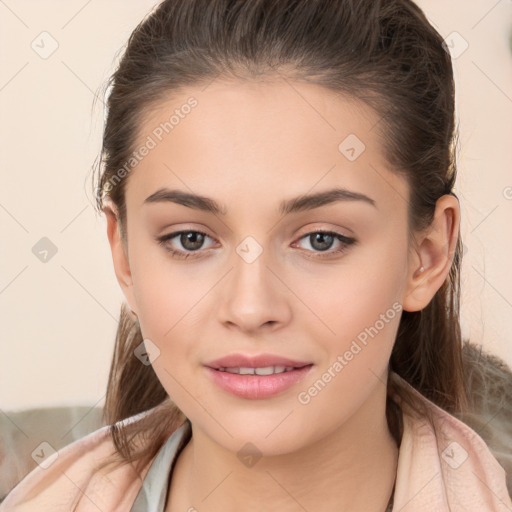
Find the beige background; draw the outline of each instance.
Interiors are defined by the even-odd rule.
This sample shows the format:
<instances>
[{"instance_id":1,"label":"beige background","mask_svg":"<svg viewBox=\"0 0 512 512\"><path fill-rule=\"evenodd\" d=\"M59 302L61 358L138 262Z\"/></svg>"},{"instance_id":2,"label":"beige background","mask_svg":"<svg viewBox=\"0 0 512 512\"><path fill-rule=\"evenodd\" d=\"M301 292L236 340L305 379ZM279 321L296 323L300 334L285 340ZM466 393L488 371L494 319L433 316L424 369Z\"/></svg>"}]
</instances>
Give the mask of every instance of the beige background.
<instances>
[{"instance_id":1,"label":"beige background","mask_svg":"<svg viewBox=\"0 0 512 512\"><path fill-rule=\"evenodd\" d=\"M103 115L101 100L92 110L93 98L113 68L117 54L135 26L156 2L148 0L30 1L1 0L0 5L0 43L2 47L0 74L1 143L0 158L2 177L0 192L1 243L0 248L0 309L1 313L0 412L32 406L77 404L102 405L118 315L123 298L114 274L103 219L94 214L89 186L90 169L99 150ZM512 364L512 274L509 267L512 260L512 61L509 39L512 23L512 1L424 0L418 3L454 49L460 129L459 196L462 202L463 239L466 247L463 275L464 288L462 301L464 334ZM58 251L43 264L31 249L46 236ZM59 46L47 59L39 56L52 49L52 44Z\"/></svg>"}]
</instances>

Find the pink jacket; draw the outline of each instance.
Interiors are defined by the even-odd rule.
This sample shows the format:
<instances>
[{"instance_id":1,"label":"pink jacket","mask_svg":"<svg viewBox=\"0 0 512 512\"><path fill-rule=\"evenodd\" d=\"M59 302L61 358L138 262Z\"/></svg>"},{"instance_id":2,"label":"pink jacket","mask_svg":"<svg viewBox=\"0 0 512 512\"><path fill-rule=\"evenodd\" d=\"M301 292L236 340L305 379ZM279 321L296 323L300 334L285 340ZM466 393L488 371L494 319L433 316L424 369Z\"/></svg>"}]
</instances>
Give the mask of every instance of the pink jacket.
<instances>
[{"instance_id":1,"label":"pink jacket","mask_svg":"<svg viewBox=\"0 0 512 512\"><path fill-rule=\"evenodd\" d=\"M418 419L409 413L407 405L403 407L404 429L400 448L393 511L408 512L512 512L512 502L507 490L505 471L492 454L483 440L475 431L422 396L401 378L402 385L410 388L434 413L434 429L426 419ZM0 507L0 512L48 511L55 512L73 511L82 512L130 512L150 465L146 467L140 478L128 464L113 471L105 470L99 474L92 474L93 465L110 454L114 448L106 426L89 435L63 448L50 466L45 469L39 466L26 476L9 494ZM176 437L181 437L186 430L180 429L175 432ZM127 421L137 421L138 417L152 413L148 411ZM76 503L81 494L85 494L77 508Z\"/></svg>"}]
</instances>

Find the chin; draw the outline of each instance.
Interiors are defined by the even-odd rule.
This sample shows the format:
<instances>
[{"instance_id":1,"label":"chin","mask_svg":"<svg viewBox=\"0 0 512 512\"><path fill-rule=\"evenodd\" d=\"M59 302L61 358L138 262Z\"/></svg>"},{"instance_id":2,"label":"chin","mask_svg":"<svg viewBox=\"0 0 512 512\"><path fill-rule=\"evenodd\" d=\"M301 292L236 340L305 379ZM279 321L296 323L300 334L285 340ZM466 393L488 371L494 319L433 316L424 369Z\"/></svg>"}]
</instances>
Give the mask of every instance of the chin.
<instances>
[{"instance_id":1,"label":"chin","mask_svg":"<svg viewBox=\"0 0 512 512\"><path fill-rule=\"evenodd\" d=\"M288 454L304 448L307 441L312 433L310 429L316 430L315 425L311 425L311 421L306 418L297 418L296 412L289 415L283 413L283 408L273 413L266 415L260 411L252 414L233 412L223 415L220 425L210 417L202 417L200 423L195 423L191 417L192 424L199 428L217 443L240 456L246 452L250 455L253 451L260 456L274 456Z\"/></svg>"}]
</instances>

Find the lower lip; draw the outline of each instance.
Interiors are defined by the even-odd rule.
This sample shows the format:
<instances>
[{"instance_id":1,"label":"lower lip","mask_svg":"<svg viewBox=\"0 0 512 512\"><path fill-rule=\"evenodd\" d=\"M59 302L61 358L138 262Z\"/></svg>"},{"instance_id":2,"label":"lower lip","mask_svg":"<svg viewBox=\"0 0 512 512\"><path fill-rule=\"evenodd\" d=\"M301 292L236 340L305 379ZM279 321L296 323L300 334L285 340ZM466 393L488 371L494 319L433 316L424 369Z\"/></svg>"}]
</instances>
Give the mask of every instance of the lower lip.
<instances>
[{"instance_id":1,"label":"lower lip","mask_svg":"<svg viewBox=\"0 0 512 512\"><path fill-rule=\"evenodd\" d=\"M224 390L236 396L248 399L262 399L274 396L282 392L302 380L311 369L313 365L309 365L294 370L278 374L266 375L243 375L221 371L208 367L206 369L215 383Z\"/></svg>"}]
</instances>

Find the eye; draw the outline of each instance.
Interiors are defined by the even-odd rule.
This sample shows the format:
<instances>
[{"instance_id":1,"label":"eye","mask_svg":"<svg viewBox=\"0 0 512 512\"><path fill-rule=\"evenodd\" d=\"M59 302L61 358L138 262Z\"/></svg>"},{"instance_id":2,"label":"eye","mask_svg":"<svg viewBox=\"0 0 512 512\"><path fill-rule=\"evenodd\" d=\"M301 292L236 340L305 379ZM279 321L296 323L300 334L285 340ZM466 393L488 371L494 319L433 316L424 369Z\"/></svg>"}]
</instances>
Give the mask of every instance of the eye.
<instances>
[{"instance_id":1,"label":"eye","mask_svg":"<svg viewBox=\"0 0 512 512\"><path fill-rule=\"evenodd\" d=\"M175 258L180 259L194 258L201 256L201 249L204 249L204 243L207 238L213 240L210 236L203 232L195 230L181 230L157 238L158 243ZM357 242L354 238L345 236L339 232L318 230L308 233L298 240L307 240L312 250L306 250L314 254L306 256L314 258L324 258L343 253L348 247ZM173 247L171 243L175 239L180 244L183 249ZM335 250L329 250L337 241L339 245Z\"/></svg>"},{"instance_id":2,"label":"eye","mask_svg":"<svg viewBox=\"0 0 512 512\"><path fill-rule=\"evenodd\" d=\"M197 252L202 248L206 238L211 238L204 232L193 230L182 230L165 235L156 239L162 247L167 251L171 253L173 257L184 259L197 256L192 253ZM180 243L184 250L174 248L168 243L175 239Z\"/></svg>"},{"instance_id":3,"label":"eye","mask_svg":"<svg viewBox=\"0 0 512 512\"><path fill-rule=\"evenodd\" d=\"M309 257L317 258L330 257L337 254L340 254L347 250L349 246L357 242L354 238L345 236L339 232L318 230L318 231L311 232L300 238L299 240L306 240L311 248L313 253L318 253ZM338 247L334 250L330 250L335 242L339 243Z\"/></svg>"}]
</instances>

